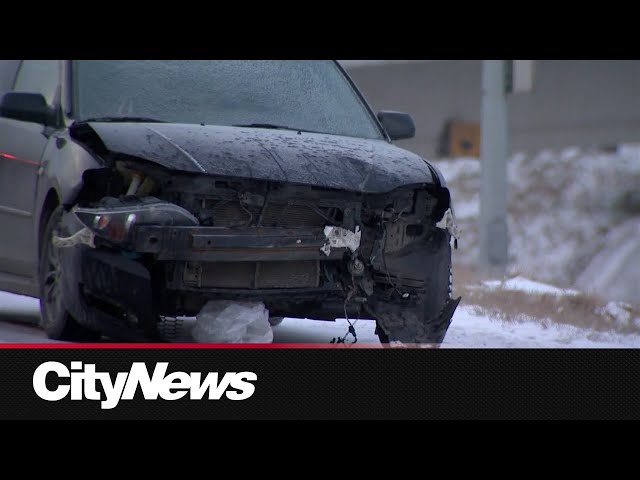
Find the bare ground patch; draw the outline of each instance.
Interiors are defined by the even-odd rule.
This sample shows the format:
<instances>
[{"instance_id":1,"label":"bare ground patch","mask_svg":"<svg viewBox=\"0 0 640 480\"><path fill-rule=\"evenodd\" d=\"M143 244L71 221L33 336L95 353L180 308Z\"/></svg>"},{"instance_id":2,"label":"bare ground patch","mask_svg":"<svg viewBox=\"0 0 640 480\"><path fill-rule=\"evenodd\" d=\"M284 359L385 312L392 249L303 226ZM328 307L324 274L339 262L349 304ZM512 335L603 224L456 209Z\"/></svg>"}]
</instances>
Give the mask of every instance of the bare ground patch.
<instances>
[{"instance_id":1,"label":"bare ground patch","mask_svg":"<svg viewBox=\"0 0 640 480\"><path fill-rule=\"evenodd\" d=\"M551 322L602 331L614 331L620 333L640 333L640 311L629 306L625 308L616 307L619 311L610 312L606 307L607 303L594 296L584 294L568 295L540 294L509 290L499 288L491 290L475 285L466 284L459 288L463 304L475 306L479 313L510 322L517 322L527 320L539 321L545 327Z\"/></svg>"}]
</instances>

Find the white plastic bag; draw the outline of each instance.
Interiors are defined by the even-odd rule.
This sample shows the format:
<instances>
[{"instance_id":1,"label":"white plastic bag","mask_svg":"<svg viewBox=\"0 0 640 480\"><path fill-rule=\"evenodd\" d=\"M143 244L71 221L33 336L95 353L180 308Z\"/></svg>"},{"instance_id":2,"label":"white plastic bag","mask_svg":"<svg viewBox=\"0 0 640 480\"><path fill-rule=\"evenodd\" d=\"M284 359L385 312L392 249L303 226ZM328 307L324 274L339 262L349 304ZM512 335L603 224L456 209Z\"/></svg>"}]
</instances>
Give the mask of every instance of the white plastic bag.
<instances>
[{"instance_id":1,"label":"white plastic bag","mask_svg":"<svg viewBox=\"0 0 640 480\"><path fill-rule=\"evenodd\" d=\"M221 301L209 301L196 316L196 324L192 331L193 338L199 343L273 343L273 333L269 321L269 313L264 304L260 302L219 300Z\"/></svg>"}]
</instances>

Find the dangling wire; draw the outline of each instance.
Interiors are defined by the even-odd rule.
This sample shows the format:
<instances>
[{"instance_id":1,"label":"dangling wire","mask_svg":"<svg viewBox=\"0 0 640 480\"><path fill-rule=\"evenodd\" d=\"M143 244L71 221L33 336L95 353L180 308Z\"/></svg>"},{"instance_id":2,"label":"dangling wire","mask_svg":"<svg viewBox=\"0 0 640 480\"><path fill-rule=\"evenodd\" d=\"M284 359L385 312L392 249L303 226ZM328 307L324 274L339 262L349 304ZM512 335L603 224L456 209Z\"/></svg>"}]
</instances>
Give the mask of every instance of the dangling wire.
<instances>
[{"instance_id":1,"label":"dangling wire","mask_svg":"<svg viewBox=\"0 0 640 480\"><path fill-rule=\"evenodd\" d=\"M357 287L355 283L355 279L352 275L352 285L343 305L345 318L349 326L347 331L343 337L333 338L330 343L346 343L346 340L349 335L353 336L354 340L351 344L357 343L357 335L355 327L359 319L359 315L353 323L350 321L347 311L347 306L353 296L357 291ZM396 214L395 218L388 221L382 221L382 225L384 226L384 243L382 249L382 260L388 282L401 297L402 293L392 281L386 264L385 251L387 239L386 230L386 223L395 223L400 220L401 217L404 212L404 208Z\"/></svg>"},{"instance_id":2,"label":"dangling wire","mask_svg":"<svg viewBox=\"0 0 640 480\"><path fill-rule=\"evenodd\" d=\"M345 318L349 326L347 331L343 337L333 338L330 343L347 343L346 339L349 335L353 335L354 341L350 343L354 345L358 341L356 332L355 327L359 319L359 314L355 321L352 323L348 315L347 310L347 306L351 299L351 298L357 290L355 283L355 280L352 276L352 285L346 298L343 305L344 313Z\"/></svg>"}]
</instances>

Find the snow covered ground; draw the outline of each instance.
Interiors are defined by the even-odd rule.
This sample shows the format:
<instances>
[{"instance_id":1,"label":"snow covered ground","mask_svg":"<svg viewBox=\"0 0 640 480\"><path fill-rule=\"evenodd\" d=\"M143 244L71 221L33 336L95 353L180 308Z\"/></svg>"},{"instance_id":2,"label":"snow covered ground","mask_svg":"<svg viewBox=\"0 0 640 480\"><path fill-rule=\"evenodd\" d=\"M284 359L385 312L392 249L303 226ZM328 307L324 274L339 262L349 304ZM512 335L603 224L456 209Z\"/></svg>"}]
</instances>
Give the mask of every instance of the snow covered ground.
<instances>
[{"instance_id":1,"label":"snow covered ground","mask_svg":"<svg viewBox=\"0 0 640 480\"><path fill-rule=\"evenodd\" d=\"M640 348L640 334L626 334L558 324L550 320L530 318L506 320L489 315L479 308L470 304L461 304L456 313L442 348ZM0 342L5 343L49 342L42 331L34 326L39 318L38 303L36 299L0 292ZM343 319L332 322L287 318L273 329L275 343L330 343L334 338L343 337L347 331L348 323ZM533 295L553 293L564 294L562 290L543 284L520 278L499 286L490 283L477 287L487 289L504 288L528 292ZM355 325L359 344L378 344L374 322L360 319ZM628 315L627 311L618 307L611 307L612 312L602 312L614 315ZM346 341L354 341L349 336Z\"/></svg>"},{"instance_id":2,"label":"snow covered ground","mask_svg":"<svg viewBox=\"0 0 640 480\"><path fill-rule=\"evenodd\" d=\"M491 289L501 288L508 291L521 291L529 293L540 294L565 295L576 295L581 293L575 290L571 290L563 289L539 282L533 281L520 276L516 276L502 281L498 280L489 280L483 282L483 286L487 287Z\"/></svg>"},{"instance_id":3,"label":"snow covered ground","mask_svg":"<svg viewBox=\"0 0 640 480\"><path fill-rule=\"evenodd\" d=\"M446 338L441 348L640 348L640 335L630 335L602 332L551 323L543 324L537 321L507 322L492 318L475 311L475 307L463 305L457 310ZM285 319L282 324L274 328L274 341L282 343L329 343L333 338L345 336L348 324L344 319L333 322L323 322L298 319ZM361 320L356 325L358 341L364 343L378 343L377 338L374 333L375 326L374 322ZM347 341L354 340L348 336Z\"/></svg>"},{"instance_id":4,"label":"snow covered ground","mask_svg":"<svg viewBox=\"0 0 640 480\"><path fill-rule=\"evenodd\" d=\"M571 148L556 151L548 150L529 155L519 153L512 156L508 163L509 192L508 199L508 212L510 275L519 275L600 296L613 301L625 301L640 307L640 170L640 145L622 145L615 152L587 151ZM454 262L460 265L473 266L477 261L479 202L481 164L477 158L455 158L436 161L448 182L462 233L459 250L454 252Z\"/></svg>"}]
</instances>

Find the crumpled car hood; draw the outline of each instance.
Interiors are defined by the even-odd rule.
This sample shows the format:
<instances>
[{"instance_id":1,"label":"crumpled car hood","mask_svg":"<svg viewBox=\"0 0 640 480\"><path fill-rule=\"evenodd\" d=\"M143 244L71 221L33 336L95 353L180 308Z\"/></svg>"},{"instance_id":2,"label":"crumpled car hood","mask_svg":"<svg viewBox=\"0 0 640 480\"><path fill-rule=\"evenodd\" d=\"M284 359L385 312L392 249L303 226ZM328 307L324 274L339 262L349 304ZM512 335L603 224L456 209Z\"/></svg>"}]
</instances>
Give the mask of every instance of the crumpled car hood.
<instances>
[{"instance_id":1,"label":"crumpled car hood","mask_svg":"<svg viewBox=\"0 0 640 480\"><path fill-rule=\"evenodd\" d=\"M133 156L159 164L169 169L219 176L227 176L303 184L367 193L383 193L405 185L425 183L439 183L426 161L416 155L381 140L371 140L303 132L235 127L155 123L111 123L93 122L89 124L110 152Z\"/></svg>"}]
</instances>

